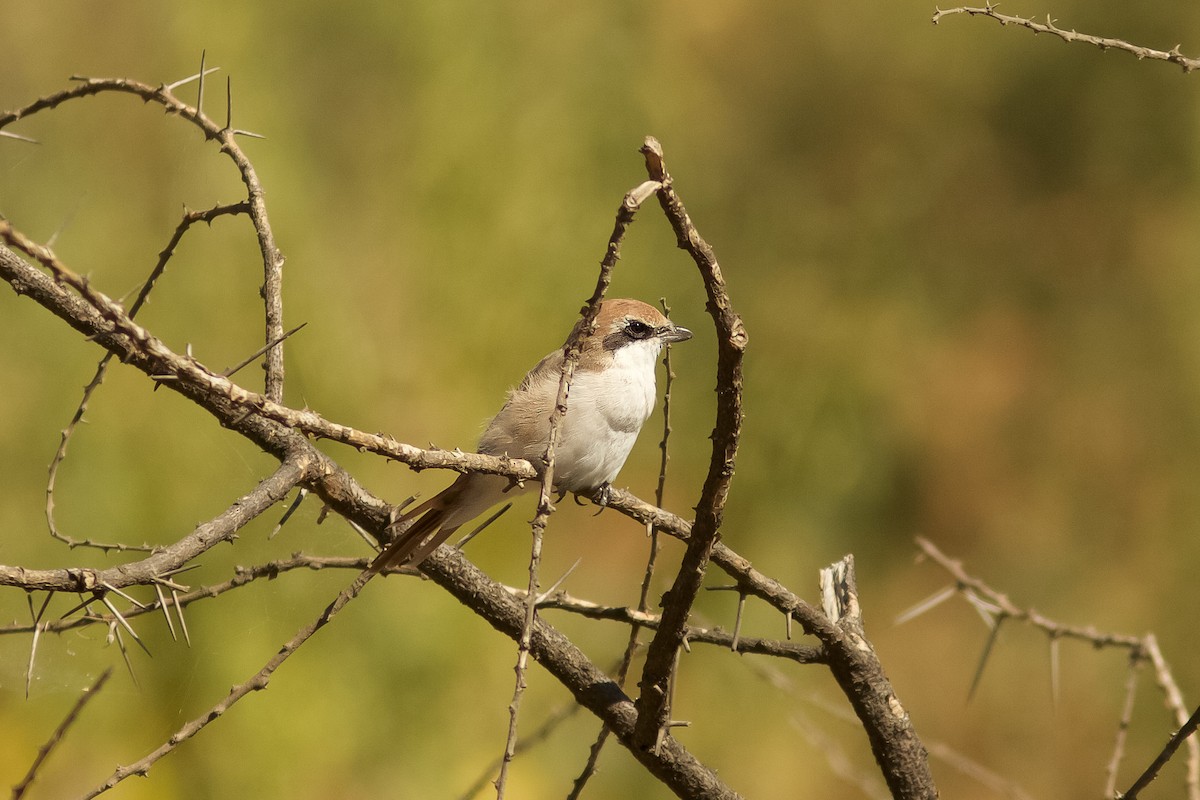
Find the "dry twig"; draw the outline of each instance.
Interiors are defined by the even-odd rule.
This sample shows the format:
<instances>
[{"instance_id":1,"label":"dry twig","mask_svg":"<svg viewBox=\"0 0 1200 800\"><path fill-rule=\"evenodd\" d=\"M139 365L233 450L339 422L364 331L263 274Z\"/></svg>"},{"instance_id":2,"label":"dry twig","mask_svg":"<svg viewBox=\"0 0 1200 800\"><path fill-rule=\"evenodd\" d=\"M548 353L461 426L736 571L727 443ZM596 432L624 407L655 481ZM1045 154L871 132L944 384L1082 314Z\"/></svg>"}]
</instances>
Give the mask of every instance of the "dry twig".
<instances>
[{"instance_id":1,"label":"dry twig","mask_svg":"<svg viewBox=\"0 0 1200 800\"><path fill-rule=\"evenodd\" d=\"M1148 661L1153 665L1156 681L1178 728L1160 755L1130 790L1135 795L1151 780L1185 740L1188 748L1186 786L1189 800L1200 800L1200 743L1191 735L1200 719L1195 713L1190 716L1178 686L1153 633L1141 637L1103 631L1091 626L1076 626L1059 623L1034 610L1018 606L1005 594L994 589L979 578L967 573L960 561L950 558L926 538L918 537L916 542L923 555L945 570L955 581L950 594L942 589L934 597L944 599L955 594L962 596L993 626L976 677L976 683L990 652L995 632L1003 619L1023 622L1045 633L1052 647L1063 638L1084 641L1096 649L1109 648L1125 649L1129 654L1129 675L1126 682L1125 701L1116 736L1113 753L1108 763L1106 784L1110 795L1114 793L1120 764L1123 759L1127 730L1132 718L1136 673L1141 664ZM911 611L901 615L906 621L938 604L927 601L919 604L917 613Z\"/></svg>"},{"instance_id":2,"label":"dry twig","mask_svg":"<svg viewBox=\"0 0 1200 800\"><path fill-rule=\"evenodd\" d=\"M663 352L663 362L665 377L663 399L663 434L659 444L660 454L660 464L655 493L655 504L659 507L663 506L669 456L668 445L671 433L671 391L675 375L672 369L670 343ZM649 593L654 574L660 546L658 529L651 523L646 526L649 549L640 589L637 610L642 613L649 611ZM586 784L595 773L600 755L611 732L602 725L589 751L588 758L583 769L574 782L567 800L577 800ZM629 639L616 671L617 684L624 688L635 653L640 645L641 624L636 622L631 625ZM671 310L664 297L660 299L664 314L669 317Z\"/></svg>"},{"instance_id":3,"label":"dry twig","mask_svg":"<svg viewBox=\"0 0 1200 800\"><path fill-rule=\"evenodd\" d=\"M1182 55L1179 43L1169 51L1158 50L1133 44L1120 39L1096 36L1063 29L1048 15L1044 24L1031 19L1003 14L996 11L997 4L989 3L983 7L958 7L944 10L936 9L931 21L936 25L946 16L960 14L990 18L1003 26L1012 25L1030 30L1035 34L1044 33L1055 36L1068 43L1081 42L1106 50L1113 49L1130 53L1140 60L1158 60L1176 64L1186 73L1200 68L1200 60Z\"/></svg>"},{"instance_id":4,"label":"dry twig","mask_svg":"<svg viewBox=\"0 0 1200 800\"><path fill-rule=\"evenodd\" d=\"M508 768L515 753L519 710L526 683L525 675L538 596L538 573L544 532L554 508L551 502L555 464L555 451L562 424L568 410L567 401L570 385L580 356L582 339L594 331L596 318L611 280L611 273L620 257L620 245L641 204L658 186L652 182L646 182L626 194L618 211L615 225L602 260L595 290L582 311L582 319L564 346L562 370L554 408L551 414L547 446L543 460L544 468L540 480L538 508L531 526L531 550L528 588L525 603L525 619L519 639L514 694L509 706L510 717L505 749L496 783L498 800L502 800L505 790Z\"/></svg>"},{"instance_id":5,"label":"dry twig","mask_svg":"<svg viewBox=\"0 0 1200 800\"><path fill-rule=\"evenodd\" d=\"M642 148L649 177L662 185L658 192L659 202L675 232L678 246L688 252L697 265L707 294L709 311L718 333L717 410L710 467L696 510L696 516L681 565L664 606L662 624L649 645L639 686L637 739L639 747L658 749L668 726L671 678L689 613L701 585L714 545L718 538L726 499L731 485L742 422L742 359L748 338L741 320L733 309L719 265L712 250L697 231L672 184L659 142L649 136Z\"/></svg>"},{"instance_id":6,"label":"dry twig","mask_svg":"<svg viewBox=\"0 0 1200 800\"><path fill-rule=\"evenodd\" d=\"M87 703L99 693L111 675L111 668L104 671L89 688L85 689L76 702L54 731L49 739L39 750L29 770L19 783L13 788L12 800L21 800L35 779L40 769L56 746L61 742L69 728L76 722Z\"/></svg>"}]
</instances>

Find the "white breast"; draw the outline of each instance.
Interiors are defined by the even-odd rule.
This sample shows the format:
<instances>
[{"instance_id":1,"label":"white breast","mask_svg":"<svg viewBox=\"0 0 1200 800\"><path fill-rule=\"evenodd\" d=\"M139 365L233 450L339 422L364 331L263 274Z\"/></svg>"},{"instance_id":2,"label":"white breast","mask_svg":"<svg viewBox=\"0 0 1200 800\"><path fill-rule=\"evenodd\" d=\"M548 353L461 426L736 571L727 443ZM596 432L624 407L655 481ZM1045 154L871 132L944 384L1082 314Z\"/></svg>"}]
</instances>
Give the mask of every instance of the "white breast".
<instances>
[{"instance_id":1,"label":"white breast","mask_svg":"<svg viewBox=\"0 0 1200 800\"><path fill-rule=\"evenodd\" d=\"M651 414L655 403L655 367L660 345L656 339L632 344L617 349L607 370L576 372L568 400L568 409L556 451L556 485L563 489L574 491L592 490L615 479L631 450L642 426Z\"/></svg>"}]
</instances>

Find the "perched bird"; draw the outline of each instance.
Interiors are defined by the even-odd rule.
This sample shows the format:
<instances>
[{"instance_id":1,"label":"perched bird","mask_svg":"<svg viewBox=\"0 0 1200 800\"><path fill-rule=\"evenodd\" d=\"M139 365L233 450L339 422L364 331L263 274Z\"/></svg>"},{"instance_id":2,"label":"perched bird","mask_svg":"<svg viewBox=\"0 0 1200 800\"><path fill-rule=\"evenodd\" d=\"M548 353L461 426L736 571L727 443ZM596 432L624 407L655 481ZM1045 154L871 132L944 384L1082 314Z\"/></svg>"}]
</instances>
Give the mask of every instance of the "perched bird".
<instances>
[{"instance_id":1,"label":"perched bird","mask_svg":"<svg viewBox=\"0 0 1200 800\"><path fill-rule=\"evenodd\" d=\"M592 335L583 338L555 451L554 487L561 492L591 492L605 488L614 480L631 451L639 431L652 412L656 400L655 378L656 362L664 344L691 339L692 331L674 324L654 307L633 299L612 299L601 303ZM392 526L399 535L377 560L377 566L418 565L439 545L463 525L519 490L508 477L468 472L443 491L400 517ZM479 453L525 459L541 469L548 442L551 416L560 383L564 356L562 347L543 358L509 394L506 402L484 431L478 446Z\"/></svg>"}]
</instances>

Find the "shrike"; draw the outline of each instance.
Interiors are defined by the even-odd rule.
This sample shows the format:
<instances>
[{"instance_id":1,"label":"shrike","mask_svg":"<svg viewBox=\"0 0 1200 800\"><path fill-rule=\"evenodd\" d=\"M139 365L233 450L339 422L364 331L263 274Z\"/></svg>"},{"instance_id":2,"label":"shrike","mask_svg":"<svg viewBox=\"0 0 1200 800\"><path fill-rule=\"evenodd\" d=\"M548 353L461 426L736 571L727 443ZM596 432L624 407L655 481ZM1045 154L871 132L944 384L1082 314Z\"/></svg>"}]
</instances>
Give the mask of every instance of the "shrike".
<instances>
[{"instance_id":1,"label":"shrike","mask_svg":"<svg viewBox=\"0 0 1200 800\"><path fill-rule=\"evenodd\" d=\"M601 303L593 334L583 339L555 451L555 488L561 492L591 492L606 487L615 479L631 450L641 427L651 414L656 400L655 373L657 359L664 344L692 338L690 330L674 324L652 306L633 299L613 299ZM406 564L417 566L458 528L519 490L508 477L479 473L465 473L443 491L400 517L392 527L400 533L380 558L379 567ZM563 353L562 347L543 358L509 394L506 403L488 425L478 444L479 453L525 459L541 469L549 437L550 421L562 373Z\"/></svg>"}]
</instances>

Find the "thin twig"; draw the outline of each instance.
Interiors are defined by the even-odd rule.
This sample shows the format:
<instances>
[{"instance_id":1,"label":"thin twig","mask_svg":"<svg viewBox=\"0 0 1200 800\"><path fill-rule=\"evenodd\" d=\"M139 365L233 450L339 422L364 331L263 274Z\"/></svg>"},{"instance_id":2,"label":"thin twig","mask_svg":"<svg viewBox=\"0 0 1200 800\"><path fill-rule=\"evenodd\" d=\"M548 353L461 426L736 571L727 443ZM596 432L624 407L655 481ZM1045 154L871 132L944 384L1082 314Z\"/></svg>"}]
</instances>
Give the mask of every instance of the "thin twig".
<instances>
[{"instance_id":1,"label":"thin twig","mask_svg":"<svg viewBox=\"0 0 1200 800\"><path fill-rule=\"evenodd\" d=\"M732 480L742 422L742 359L747 341L746 329L731 304L719 264L710 246L701 238L676 191L664 162L661 145L652 137L647 137L642 149L649 177L662 185L657 193L659 202L676 235L678 246L692 257L700 273L708 299L708 309L716 326L718 345L717 382L717 410L710 464L683 559L664 606L663 623L649 645L640 683L641 691L638 700L638 740L641 747L655 747L668 720L669 684L687 618L699 590L721 526L725 504Z\"/></svg>"},{"instance_id":2,"label":"thin twig","mask_svg":"<svg viewBox=\"0 0 1200 800\"><path fill-rule=\"evenodd\" d=\"M1200 725L1200 707L1185 722L1170 738L1167 743L1159 754L1126 792L1118 796L1119 800L1134 800L1157 776L1162 767L1168 762L1183 742L1190 739Z\"/></svg>"},{"instance_id":3,"label":"thin twig","mask_svg":"<svg viewBox=\"0 0 1200 800\"><path fill-rule=\"evenodd\" d=\"M165 742L146 756L130 765L118 767L104 782L82 796L82 800L89 800L107 791L132 775L146 775L152 765L198 733L221 716L246 695L266 688L274 672L312 636L331 621L335 615L358 595L376 572L369 566L345 589L324 610L314 621L300 630L254 675L244 682L233 687L224 698L200 716L186 723Z\"/></svg>"},{"instance_id":4,"label":"thin twig","mask_svg":"<svg viewBox=\"0 0 1200 800\"><path fill-rule=\"evenodd\" d=\"M87 547L110 551L153 551L154 547L148 544L136 545L97 542L90 539L77 540L62 533L56 524L54 491L59 469L67 455L69 443L74 432L82 421L92 396L102 383L114 353L106 352L99 362L92 378L84 388L82 398L66 427L62 430L59 445L51 461L48 471L45 513L50 535L71 547ZM168 243L159 254L157 261L127 312L131 321L147 301L152 290L163 273L183 237L192 226L200 222L210 224L218 217L248 212L249 207L246 202L218 205L203 211L185 210Z\"/></svg>"},{"instance_id":5,"label":"thin twig","mask_svg":"<svg viewBox=\"0 0 1200 800\"><path fill-rule=\"evenodd\" d=\"M655 505L663 506L669 456L668 444L671 432L670 402L672 385L675 378L671 361L671 346L668 342L663 353L663 362L665 374L663 404L663 434L659 444L660 454L659 472L655 493ZM649 549L639 593L638 612L647 612L649 608L648 601L660 547L658 528L652 523L647 523L646 527ZM603 724L589 750L588 758L583 769L574 782L566 800L578 800L586 784L595 773L600 755L610 734L609 729ZM619 686L624 687L634 656L640 645L641 624L636 622L631 627L627 644L616 671L616 679ZM660 298L660 303L666 316L670 316L671 310L665 298Z\"/></svg>"},{"instance_id":6,"label":"thin twig","mask_svg":"<svg viewBox=\"0 0 1200 800\"><path fill-rule=\"evenodd\" d=\"M1141 637L1098 630L1092 626L1078 626L1062 624L1033 610L1018 606L1006 595L994 589L980 579L967 573L960 561L951 558L926 539L917 536L916 542L922 553L955 578L955 590L975 607L993 627L984 656L985 660L1002 620L1021 621L1043 632L1052 640L1071 638L1086 642L1095 648L1116 648L1129 650L1132 673L1140 661L1149 661L1154 667L1155 678L1178 729L1183 731L1193 719L1171 670L1158 646L1156 637L1152 634ZM1189 800L1200 800L1200 745L1195 737L1185 736L1169 741L1170 753L1164 752L1166 758L1170 758L1181 743L1186 742L1188 750L1186 786ZM1117 741L1107 769L1109 786L1115 786L1116 772L1123 754L1126 730L1131 714L1124 710L1118 725ZM1132 702L1131 675L1127 680L1126 703Z\"/></svg>"},{"instance_id":7,"label":"thin twig","mask_svg":"<svg viewBox=\"0 0 1200 800\"><path fill-rule=\"evenodd\" d=\"M1140 667L1145 660L1138 651L1134 651L1130 656L1126 680L1125 695L1113 749L1106 771L1105 796L1114 798L1117 794L1117 783L1121 761L1124 757L1126 745L1134 711Z\"/></svg>"},{"instance_id":8,"label":"thin twig","mask_svg":"<svg viewBox=\"0 0 1200 800\"><path fill-rule=\"evenodd\" d=\"M517 756L548 740L559 727L583 709L578 703L566 703L550 713L538 728L521 738L515 747ZM496 759L481 771L475 780L460 796L460 800L470 800L480 793L490 783L494 781L494 777L501 766L502 757Z\"/></svg>"},{"instance_id":9,"label":"thin twig","mask_svg":"<svg viewBox=\"0 0 1200 800\"><path fill-rule=\"evenodd\" d=\"M241 528L283 499L299 483L307 478L309 465L303 457L284 460L276 471L215 518L199 525L190 533L171 545L161 547L143 559L103 569L75 568L37 570L0 565L0 585L20 586L26 589L55 590L82 592L117 589L138 585L147 585L187 564L200 555L220 543L232 540Z\"/></svg>"},{"instance_id":10,"label":"thin twig","mask_svg":"<svg viewBox=\"0 0 1200 800\"><path fill-rule=\"evenodd\" d=\"M504 754L496 782L497 800L503 800L509 766L515 753L520 702L525 688L525 672L536 609L538 586L537 574L545 528L554 509L551 502L555 464L555 451L563 422L568 411L567 401L569 390L580 355L582 339L593 333L600 307L611 281L611 275L620 257L620 245L640 206L658 187L646 182L626 194L617 212L614 228L601 261L595 289L582 311L581 317L563 349L563 361L555 405L550 417L547 447L543 459L544 467L541 475L538 508L531 526L531 549L528 592L525 602L525 621L519 641L514 693L509 708L510 719Z\"/></svg>"},{"instance_id":11,"label":"thin twig","mask_svg":"<svg viewBox=\"0 0 1200 800\"><path fill-rule=\"evenodd\" d=\"M713 645L731 651L736 640L738 653L763 655L782 658L805 664L826 662L826 653L820 648L788 641L758 637L738 637L721 629L690 625L685 630L686 642ZM539 609L567 611L590 619L615 621L630 625L633 630L644 628L656 630L661 626L661 616L642 609L636 609L620 606L607 606L571 596L568 592L558 591L539 600ZM525 594L523 590L507 587L512 593L523 598Z\"/></svg>"},{"instance_id":12,"label":"thin twig","mask_svg":"<svg viewBox=\"0 0 1200 800\"><path fill-rule=\"evenodd\" d=\"M111 667L106 669L89 688L85 689L71 709L56 728L49 739L39 750L30 768L24 777L13 789L12 800L20 800L34 781L41 767L55 748L62 740L72 724L77 720L87 703L99 693L111 675Z\"/></svg>"},{"instance_id":13,"label":"thin twig","mask_svg":"<svg viewBox=\"0 0 1200 800\"><path fill-rule=\"evenodd\" d=\"M162 596L157 603L144 609L131 609L124 614L127 619L160 610L165 613L174 607L182 624L182 633L187 637L186 623L182 616L184 608L194 603L218 597L228 592L241 588L259 580L272 580L283 574L297 570L351 569L362 570L369 565L370 559L363 557L335 557L295 554L289 558L276 560L249 567L236 567L234 577L230 580L184 592L172 587L170 601ZM115 623L115 618L106 615L89 613L83 616L65 616L59 620L41 623L41 633L58 633L91 625ZM0 635L30 633L35 629L33 625L11 624L0 628ZM387 569L387 574L418 575L415 570L408 568ZM155 589L162 589L156 581Z\"/></svg>"},{"instance_id":14,"label":"thin twig","mask_svg":"<svg viewBox=\"0 0 1200 800\"><path fill-rule=\"evenodd\" d=\"M136 96L145 102L159 104L167 112L195 125L204 133L206 139L218 141L221 152L232 159L247 190L250 217L256 232L264 270L262 293L265 309L265 342L276 341L283 333L282 302L282 270L284 258L277 246L267 213L263 188L254 168L237 141L238 130L218 127L196 107L190 106L175 96L168 85L154 86L130 79L77 77L76 86L43 97L26 106L0 115L0 129L31 115L56 108L64 102L107 93L124 93ZM282 344L268 350L265 366L266 376L264 394L275 403L282 402L284 372ZM197 79L201 79L211 70L202 70Z\"/></svg>"},{"instance_id":15,"label":"thin twig","mask_svg":"<svg viewBox=\"0 0 1200 800\"><path fill-rule=\"evenodd\" d=\"M1164 61L1178 65L1187 73L1200 68L1200 60L1182 55L1178 44L1167 52L1132 44L1123 40L1080 33L1058 27L1053 19L1048 15L1045 23L1036 22L1031 19L1002 14L996 11L997 4L989 3L983 7L958 7L944 10L936 9L931 20L936 26L944 16L959 14L987 17L996 21L1003 26L1012 25L1025 28L1037 34L1046 33L1057 37L1068 43L1080 42L1092 45L1104 50L1114 49L1130 53L1140 60L1148 59Z\"/></svg>"}]
</instances>

